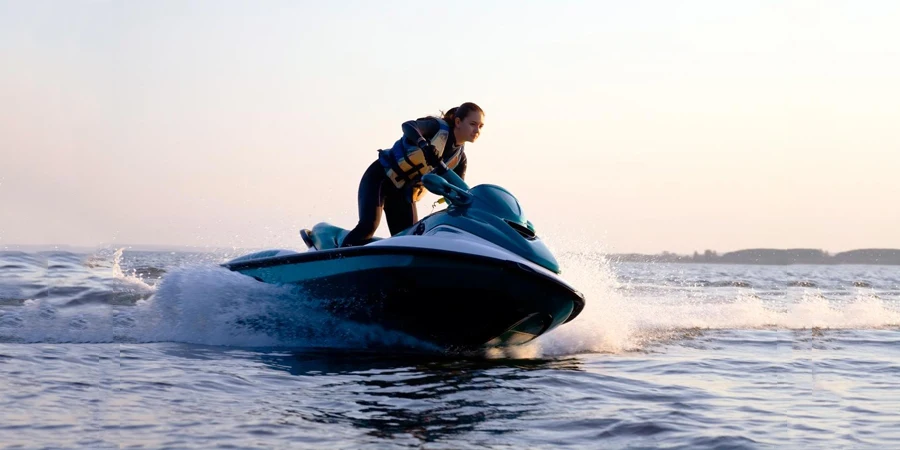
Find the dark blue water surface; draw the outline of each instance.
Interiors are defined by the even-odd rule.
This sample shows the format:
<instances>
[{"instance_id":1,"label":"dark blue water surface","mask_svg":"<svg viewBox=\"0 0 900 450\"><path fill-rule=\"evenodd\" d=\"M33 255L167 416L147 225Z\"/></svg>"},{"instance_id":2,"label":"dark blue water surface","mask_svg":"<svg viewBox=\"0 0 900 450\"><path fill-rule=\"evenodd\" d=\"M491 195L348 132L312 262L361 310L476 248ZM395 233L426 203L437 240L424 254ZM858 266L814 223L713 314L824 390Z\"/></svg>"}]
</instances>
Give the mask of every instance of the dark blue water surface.
<instances>
[{"instance_id":1,"label":"dark blue water surface","mask_svg":"<svg viewBox=\"0 0 900 450\"><path fill-rule=\"evenodd\" d=\"M232 254L115 251L111 249L90 253L5 251L0 254L0 441L3 448L491 448L831 448L900 447L900 268L888 266L783 266L608 264L601 255L563 255L561 262L568 280L585 292L589 304L581 317L526 346L481 354L446 354L392 331L343 322L325 314L290 288L266 285L217 267Z\"/></svg>"}]
</instances>

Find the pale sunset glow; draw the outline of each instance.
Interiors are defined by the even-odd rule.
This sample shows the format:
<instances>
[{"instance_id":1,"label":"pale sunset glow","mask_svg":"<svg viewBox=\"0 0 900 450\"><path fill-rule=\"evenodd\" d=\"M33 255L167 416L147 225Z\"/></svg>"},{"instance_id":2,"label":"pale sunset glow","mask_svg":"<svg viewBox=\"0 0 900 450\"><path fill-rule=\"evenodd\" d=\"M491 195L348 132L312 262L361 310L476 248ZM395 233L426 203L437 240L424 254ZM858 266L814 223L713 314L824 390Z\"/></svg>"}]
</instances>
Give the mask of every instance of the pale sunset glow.
<instances>
[{"instance_id":1,"label":"pale sunset glow","mask_svg":"<svg viewBox=\"0 0 900 450\"><path fill-rule=\"evenodd\" d=\"M399 138L401 122L472 101L485 108L485 126L477 143L467 145L469 184L496 183L515 193L538 230L550 241L590 237L616 253L806 247L835 251L871 247L900 247L900 133L900 3L887 1L689 2L508 1L422 2L0 1L0 248L29 244L101 245L110 243L187 246L302 247L296 230L324 220L349 228L355 223L358 180L377 152ZM434 195L419 203L420 216L431 211Z\"/></svg>"}]
</instances>

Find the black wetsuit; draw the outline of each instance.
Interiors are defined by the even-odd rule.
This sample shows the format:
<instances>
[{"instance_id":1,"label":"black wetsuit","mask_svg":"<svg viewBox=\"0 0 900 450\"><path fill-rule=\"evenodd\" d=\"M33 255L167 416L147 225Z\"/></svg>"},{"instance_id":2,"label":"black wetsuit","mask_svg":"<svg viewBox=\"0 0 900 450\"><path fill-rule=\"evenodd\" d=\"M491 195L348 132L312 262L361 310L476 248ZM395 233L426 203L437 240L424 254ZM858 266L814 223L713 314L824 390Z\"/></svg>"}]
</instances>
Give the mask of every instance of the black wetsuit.
<instances>
[{"instance_id":1,"label":"black wetsuit","mask_svg":"<svg viewBox=\"0 0 900 450\"><path fill-rule=\"evenodd\" d=\"M403 188L397 188L389 178L383 165L377 159L368 168L363 175L359 185L358 198L359 222L349 233L342 242L342 246L362 245L370 241L381 221L382 211L386 212L389 231L392 236L406 229L418 221L416 205L411 198L411 189L422 182L409 183ZM413 145L423 138L430 141L439 130L438 121L432 118L423 118L417 120L405 122L402 126L404 137L409 144ZM455 138L451 129L443 155L443 164L455 154ZM464 180L467 165L467 159L463 149L458 163L452 170Z\"/></svg>"}]
</instances>

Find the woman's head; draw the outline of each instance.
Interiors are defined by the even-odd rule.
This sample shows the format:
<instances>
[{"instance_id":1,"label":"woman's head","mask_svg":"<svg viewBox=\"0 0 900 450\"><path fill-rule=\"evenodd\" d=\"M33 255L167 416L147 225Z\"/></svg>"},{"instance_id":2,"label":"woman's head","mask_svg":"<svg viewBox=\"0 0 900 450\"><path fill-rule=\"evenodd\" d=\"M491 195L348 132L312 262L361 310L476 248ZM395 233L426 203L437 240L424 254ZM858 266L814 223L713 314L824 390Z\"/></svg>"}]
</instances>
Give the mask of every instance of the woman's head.
<instances>
[{"instance_id":1,"label":"woman's head","mask_svg":"<svg viewBox=\"0 0 900 450\"><path fill-rule=\"evenodd\" d=\"M474 142L479 137L481 129L484 125L484 112L476 103L466 102L459 106L451 109L444 113L443 118L453 130L457 145L467 142Z\"/></svg>"}]
</instances>

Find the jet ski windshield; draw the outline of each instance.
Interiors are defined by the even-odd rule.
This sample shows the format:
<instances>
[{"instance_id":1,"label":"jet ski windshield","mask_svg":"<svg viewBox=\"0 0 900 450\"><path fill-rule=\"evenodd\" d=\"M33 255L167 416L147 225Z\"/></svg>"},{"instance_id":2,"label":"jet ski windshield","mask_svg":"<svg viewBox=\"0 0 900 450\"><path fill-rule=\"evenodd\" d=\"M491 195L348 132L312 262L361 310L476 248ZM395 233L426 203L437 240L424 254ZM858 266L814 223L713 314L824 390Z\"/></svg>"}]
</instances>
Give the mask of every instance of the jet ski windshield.
<instances>
[{"instance_id":1,"label":"jet ski windshield","mask_svg":"<svg viewBox=\"0 0 900 450\"><path fill-rule=\"evenodd\" d=\"M497 185L483 184L474 187L470 189L471 194L479 200L479 206L490 210L491 213L512 224L520 225L534 234L534 229L531 223L527 219L517 199L507 190Z\"/></svg>"}]
</instances>

